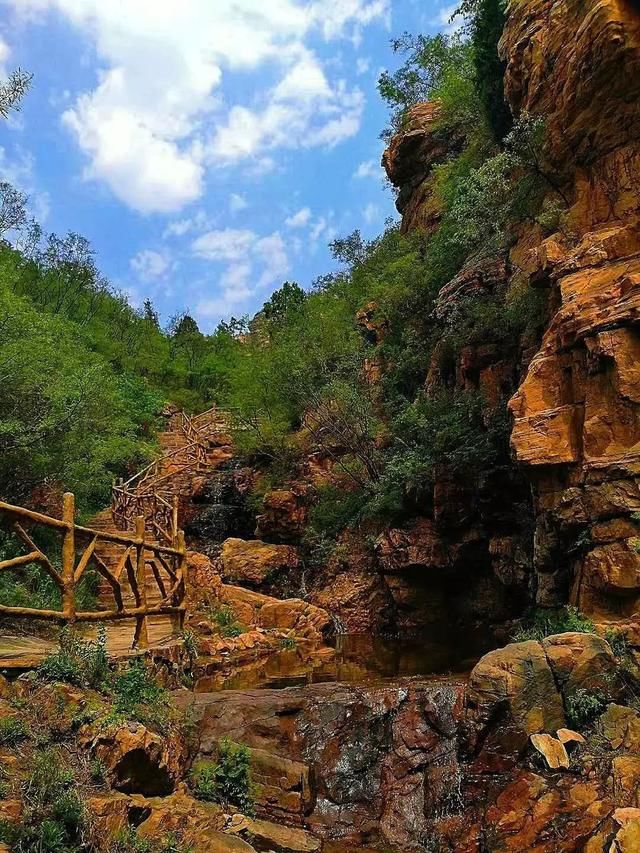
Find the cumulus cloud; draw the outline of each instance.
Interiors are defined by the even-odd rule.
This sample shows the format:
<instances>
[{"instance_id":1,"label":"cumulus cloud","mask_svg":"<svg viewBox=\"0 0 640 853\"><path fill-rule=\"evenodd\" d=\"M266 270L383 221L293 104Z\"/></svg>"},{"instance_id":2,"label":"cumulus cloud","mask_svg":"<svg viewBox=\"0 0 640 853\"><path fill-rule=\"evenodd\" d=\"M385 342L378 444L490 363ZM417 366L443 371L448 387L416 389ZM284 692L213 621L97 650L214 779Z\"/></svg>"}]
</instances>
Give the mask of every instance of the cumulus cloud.
<instances>
[{"instance_id":1,"label":"cumulus cloud","mask_svg":"<svg viewBox=\"0 0 640 853\"><path fill-rule=\"evenodd\" d=\"M0 78L6 78L8 74L8 70L6 66L11 53L10 47L0 34Z\"/></svg>"},{"instance_id":2,"label":"cumulus cloud","mask_svg":"<svg viewBox=\"0 0 640 853\"><path fill-rule=\"evenodd\" d=\"M144 249L131 259L130 263L130 267L141 281L148 282L164 278L173 267L170 255L165 251L159 251L148 249Z\"/></svg>"},{"instance_id":3,"label":"cumulus cloud","mask_svg":"<svg viewBox=\"0 0 640 853\"><path fill-rule=\"evenodd\" d=\"M379 206L374 203L368 203L364 208L362 212L364 219L367 224L373 224L379 219L380 215L380 210Z\"/></svg>"},{"instance_id":4,"label":"cumulus cloud","mask_svg":"<svg viewBox=\"0 0 640 853\"><path fill-rule=\"evenodd\" d=\"M381 169L379 164L376 160L372 159L367 161L361 162L354 173L354 178L360 179L369 178L376 178L381 176Z\"/></svg>"},{"instance_id":5,"label":"cumulus cloud","mask_svg":"<svg viewBox=\"0 0 640 853\"><path fill-rule=\"evenodd\" d=\"M303 227L308 224L311 217L311 211L309 207L304 207L286 219L285 224L290 227L295 228Z\"/></svg>"},{"instance_id":6,"label":"cumulus cloud","mask_svg":"<svg viewBox=\"0 0 640 853\"><path fill-rule=\"evenodd\" d=\"M284 240L278 231L266 236L261 236L250 230L228 228L208 232L201 235L192 242L191 249L195 256L204 260L223 263L223 268L218 277L219 292L215 297L203 299L199 302L196 309L199 316L207 319L223 317L242 306L260 291L281 282L291 268Z\"/></svg>"},{"instance_id":7,"label":"cumulus cloud","mask_svg":"<svg viewBox=\"0 0 640 853\"><path fill-rule=\"evenodd\" d=\"M0 146L0 180L8 183L26 195L28 199L27 207L31 215L41 224L45 223L49 215L50 209L50 195L39 188L35 173L35 161L33 155L18 146L14 146L10 154L5 147Z\"/></svg>"},{"instance_id":8,"label":"cumulus cloud","mask_svg":"<svg viewBox=\"0 0 640 853\"><path fill-rule=\"evenodd\" d=\"M376 20L385 21L391 0L343 0L330 6L319 0L241 0L138 0L126 4L126 15L116 0L0 0L25 19L45 21L45 13L54 10L76 27L95 50L97 61L97 85L66 107L62 119L86 157L85 178L105 182L122 202L143 213L177 211L203 195L206 169L246 159L268 162L274 149L334 145L358 131L364 103L362 93L339 80L333 80L311 45L319 32L325 39L356 38L361 29ZM273 85L251 93L251 101L224 103L220 94L223 81L232 73L268 67Z\"/></svg>"},{"instance_id":9,"label":"cumulus cloud","mask_svg":"<svg viewBox=\"0 0 640 853\"><path fill-rule=\"evenodd\" d=\"M236 193L232 193L229 198L229 208L231 213L235 214L247 208L248 207L248 203L246 199L243 195Z\"/></svg>"}]
</instances>

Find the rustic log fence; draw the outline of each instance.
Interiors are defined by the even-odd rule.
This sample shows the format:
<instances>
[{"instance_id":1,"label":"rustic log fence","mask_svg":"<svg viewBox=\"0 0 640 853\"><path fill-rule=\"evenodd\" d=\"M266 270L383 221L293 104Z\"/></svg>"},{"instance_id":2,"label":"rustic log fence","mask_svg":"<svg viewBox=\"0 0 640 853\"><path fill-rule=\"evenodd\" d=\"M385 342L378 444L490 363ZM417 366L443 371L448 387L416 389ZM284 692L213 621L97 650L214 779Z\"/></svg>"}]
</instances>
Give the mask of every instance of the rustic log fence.
<instances>
[{"instance_id":1,"label":"rustic log fence","mask_svg":"<svg viewBox=\"0 0 640 853\"><path fill-rule=\"evenodd\" d=\"M67 624L101 622L135 619L136 624L132 647L146 647L148 643L147 620L149 616L167 615L173 617L178 628L182 629L186 608L187 554L183 531L177 530L171 546L148 541L145 535L145 518L140 514L135 520L135 536L95 530L75 523L75 496L67 492L63 498L62 518L58 519L24 508L0 502L0 516L11 526L16 537L28 550L23 554L0 562L0 571L20 571L29 564L39 564L54 582L61 593L61 611L0 605L0 616L56 621ZM76 604L77 586L90 565L106 580L114 599L112 610L78 611ZM47 555L28 532L32 526L41 526L60 535L62 539L59 562ZM159 601L149 604L147 594L147 580L152 580L159 592ZM107 565L100 552L106 547L114 558L111 567Z\"/></svg>"}]
</instances>

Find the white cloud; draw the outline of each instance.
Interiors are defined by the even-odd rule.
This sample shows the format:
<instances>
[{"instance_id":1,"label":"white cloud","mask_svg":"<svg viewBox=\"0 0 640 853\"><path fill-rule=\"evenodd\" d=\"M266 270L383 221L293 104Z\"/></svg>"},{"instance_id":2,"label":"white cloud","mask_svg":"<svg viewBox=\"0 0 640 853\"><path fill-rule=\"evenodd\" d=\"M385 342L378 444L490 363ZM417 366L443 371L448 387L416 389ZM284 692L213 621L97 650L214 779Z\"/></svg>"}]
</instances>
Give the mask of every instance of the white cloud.
<instances>
[{"instance_id":1,"label":"white cloud","mask_svg":"<svg viewBox=\"0 0 640 853\"><path fill-rule=\"evenodd\" d=\"M229 198L229 208L231 213L235 214L247 208L248 207L248 203L246 199L243 195L236 193L232 193Z\"/></svg>"},{"instance_id":2,"label":"white cloud","mask_svg":"<svg viewBox=\"0 0 640 853\"><path fill-rule=\"evenodd\" d=\"M209 261L221 262L225 265L218 278L219 293L212 297L200 300L196 307L197 315L205 319L219 319L240 308L261 290L282 282L290 267L286 246L279 231L263 237L250 230L224 229L203 234L192 243L192 251L197 257Z\"/></svg>"},{"instance_id":3,"label":"white cloud","mask_svg":"<svg viewBox=\"0 0 640 853\"><path fill-rule=\"evenodd\" d=\"M192 251L196 256L206 260L227 261L240 260L245 256L255 241L255 233L249 230L227 228L223 230L210 231L198 237L191 245Z\"/></svg>"},{"instance_id":4,"label":"white cloud","mask_svg":"<svg viewBox=\"0 0 640 853\"><path fill-rule=\"evenodd\" d=\"M78 30L95 53L97 85L66 107L62 119L87 159L85 178L104 182L127 206L144 213L177 211L203 195L206 169L248 158L271 165L269 152L281 148L334 145L358 131L364 100L361 93L328 76L330 61L322 61L311 46L319 31L325 39L356 38L364 26L387 19L391 0L342 0L329 6L322 0L174 0L138 0L124 5L113 0L0 0L24 20L45 22L47 12L54 9ZM270 88L258 85L247 100L224 104L220 96L223 81L235 72L262 69L270 71L255 78L276 81Z\"/></svg>"},{"instance_id":5,"label":"white cloud","mask_svg":"<svg viewBox=\"0 0 640 853\"><path fill-rule=\"evenodd\" d=\"M311 217L311 211L309 207L304 207L291 216L288 217L285 221L286 226L294 228L303 227L308 224Z\"/></svg>"},{"instance_id":6,"label":"white cloud","mask_svg":"<svg viewBox=\"0 0 640 853\"><path fill-rule=\"evenodd\" d=\"M9 46L0 34L0 78L6 78L8 75L8 71L6 64L11 54L11 51Z\"/></svg>"},{"instance_id":7,"label":"white cloud","mask_svg":"<svg viewBox=\"0 0 640 853\"><path fill-rule=\"evenodd\" d=\"M363 57L358 57L356 64L356 71L358 75L362 75L366 73L370 68L371 63L369 58Z\"/></svg>"},{"instance_id":8,"label":"white cloud","mask_svg":"<svg viewBox=\"0 0 640 853\"><path fill-rule=\"evenodd\" d=\"M169 253L146 249L141 251L131 259L130 266L140 280L147 282L164 278L173 267Z\"/></svg>"},{"instance_id":9,"label":"white cloud","mask_svg":"<svg viewBox=\"0 0 640 853\"><path fill-rule=\"evenodd\" d=\"M366 223L371 224L375 223L380 217L380 210L379 206L374 203L368 203L363 210L362 213Z\"/></svg>"},{"instance_id":10,"label":"white cloud","mask_svg":"<svg viewBox=\"0 0 640 853\"><path fill-rule=\"evenodd\" d=\"M0 146L0 180L5 181L29 197L27 206L30 214L41 224L45 223L50 213L50 198L47 192L38 189L35 173L35 161L33 155L25 151L19 146L15 146L11 156L4 147Z\"/></svg>"},{"instance_id":11,"label":"white cloud","mask_svg":"<svg viewBox=\"0 0 640 853\"><path fill-rule=\"evenodd\" d=\"M213 219L203 210L198 210L193 216L170 222L163 231L163 239L174 237L181 237L189 233L197 232L201 232L212 228L214 224Z\"/></svg>"},{"instance_id":12,"label":"white cloud","mask_svg":"<svg viewBox=\"0 0 640 853\"><path fill-rule=\"evenodd\" d=\"M367 161L361 162L355 172L353 177L358 179L371 178L379 178L381 175L381 168L379 164L376 160L372 159Z\"/></svg>"},{"instance_id":13,"label":"white cloud","mask_svg":"<svg viewBox=\"0 0 640 853\"><path fill-rule=\"evenodd\" d=\"M461 27L463 23L463 18L455 15L460 3L456 3L439 9L434 19L431 23L441 29L445 32L451 34L458 31Z\"/></svg>"}]
</instances>

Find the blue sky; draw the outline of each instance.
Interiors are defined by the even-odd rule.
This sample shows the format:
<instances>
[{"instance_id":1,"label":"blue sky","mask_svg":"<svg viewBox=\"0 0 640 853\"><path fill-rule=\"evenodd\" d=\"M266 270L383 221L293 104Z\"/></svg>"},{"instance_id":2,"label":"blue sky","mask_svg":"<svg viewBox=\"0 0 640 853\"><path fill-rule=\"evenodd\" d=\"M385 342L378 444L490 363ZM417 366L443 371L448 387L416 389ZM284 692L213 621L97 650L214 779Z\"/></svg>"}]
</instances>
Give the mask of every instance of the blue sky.
<instances>
[{"instance_id":1,"label":"blue sky","mask_svg":"<svg viewBox=\"0 0 640 853\"><path fill-rule=\"evenodd\" d=\"M0 77L18 65L34 73L34 85L19 114L0 128L0 175L30 194L32 211L47 231L82 233L93 243L102 272L137 305L151 297L165 322L172 314L188 308L206 332L214 328L220 319L255 312L283 280L291 279L308 288L315 277L333 268L326 243L359 227L366 237L375 236L395 209L379 163L383 146L379 136L388 115L375 90L379 72L396 64L388 40L403 31L432 32L446 25L452 4L433 0L67 0L0 0Z\"/></svg>"}]
</instances>

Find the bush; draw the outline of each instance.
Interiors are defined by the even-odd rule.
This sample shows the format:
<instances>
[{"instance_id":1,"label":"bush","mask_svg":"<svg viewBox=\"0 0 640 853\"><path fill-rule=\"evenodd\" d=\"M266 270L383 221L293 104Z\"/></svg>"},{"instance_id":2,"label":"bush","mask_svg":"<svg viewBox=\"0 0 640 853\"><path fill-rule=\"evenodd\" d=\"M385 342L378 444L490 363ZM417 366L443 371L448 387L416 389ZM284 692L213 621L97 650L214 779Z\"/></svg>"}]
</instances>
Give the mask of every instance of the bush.
<instances>
[{"instance_id":1,"label":"bush","mask_svg":"<svg viewBox=\"0 0 640 853\"><path fill-rule=\"evenodd\" d=\"M26 740L30 735L29 729L24 721L15 717L6 717L0 719L0 745L11 746L15 745L20 742Z\"/></svg>"},{"instance_id":2,"label":"bush","mask_svg":"<svg viewBox=\"0 0 640 853\"><path fill-rule=\"evenodd\" d=\"M244 814L251 815L254 810L250 766L250 753L247 745L235 743L225 738L220 741L218 749L218 762L200 761L195 764L191 774L191 780L194 796L198 799L236 807Z\"/></svg>"},{"instance_id":3,"label":"bush","mask_svg":"<svg viewBox=\"0 0 640 853\"><path fill-rule=\"evenodd\" d=\"M17 853L71 853L84 848L85 832L87 826L86 809L75 786L73 776L63 765L59 754L51 749L36 756L34 770L23 786L22 794L25 807L20 824L3 823L0 827L0 839L6 843Z\"/></svg>"},{"instance_id":4,"label":"bush","mask_svg":"<svg viewBox=\"0 0 640 853\"><path fill-rule=\"evenodd\" d=\"M60 632L58 649L46 657L37 670L39 677L47 682L62 681L76 686L97 689L104 687L109 677L109 664L106 645L106 631L102 626L98 631L97 642L83 640L72 628L65 626Z\"/></svg>"},{"instance_id":5,"label":"bush","mask_svg":"<svg viewBox=\"0 0 640 853\"><path fill-rule=\"evenodd\" d=\"M167 719L167 691L160 686L142 659L134 659L128 667L113 680L112 689L115 714L130 719L137 719L142 722L149 721L163 726Z\"/></svg>"},{"instance_id":6,"label":"bush","mask_svg":"<svg viewBox=\"0 0 640 853\"><path fill-rule=\"evenodd\" d=\"M527 620L527 624L521 626L511 639L515 642L520 642L528 640L541 640L552 635L569 632L590 633L595 633L595 625L591 620L583 616L574 606L567 606L559 610L546 611L538 610Z\"/></svg>"},{"instance_id":7,"label":"bush","mask_svg":"<svg viewBox=\"0 0 640 853\"><path fill-rule=\"evenodd\" d=\"M590 723L605 710L608 701L606 696L600 691L590 691L584 688L578 688L571 695L567 696L565 701L567 717L569 724L578 730L586 726Z\"/></svg>"},{"instance_id":8,"label":"bush","mask_svg":"<svg viewBox=\"0 0 640 853\"><path fill-rule=\"evenodd\" d=\"M239 636L246 631L246 627L241 624L237 619L235 612L231 606L224 605L217 608L210 608L207 615L216 626L222 637L231 638Z\"/></svg>"}]
</instances>

